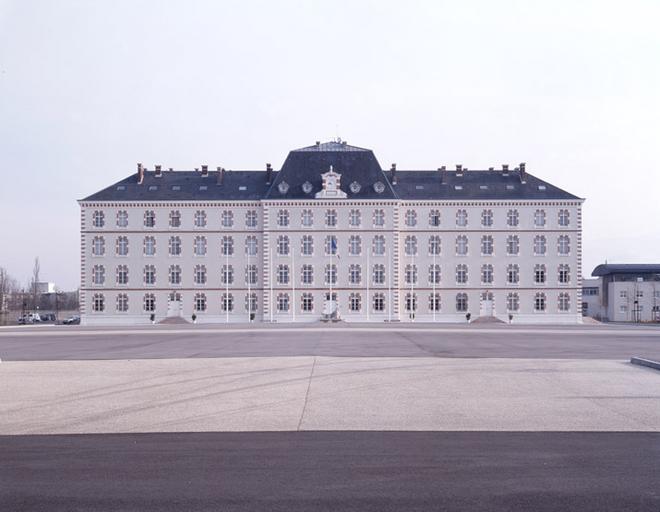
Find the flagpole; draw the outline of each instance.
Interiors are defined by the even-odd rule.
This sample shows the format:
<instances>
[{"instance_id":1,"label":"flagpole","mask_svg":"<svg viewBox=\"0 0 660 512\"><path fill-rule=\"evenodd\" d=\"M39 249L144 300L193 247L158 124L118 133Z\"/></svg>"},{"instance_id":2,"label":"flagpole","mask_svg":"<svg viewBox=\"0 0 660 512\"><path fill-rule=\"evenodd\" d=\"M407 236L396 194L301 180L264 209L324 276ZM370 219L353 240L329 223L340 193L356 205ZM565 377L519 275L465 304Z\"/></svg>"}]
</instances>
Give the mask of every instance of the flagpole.
<instances>
[{"instance_id":1,"label":"flagpole","mask_svg":"<svg viewBox=\"0 0 660 512\"><path fill-rule=\"evenodd\" d=\"M433 304L433 320L435 323L436 319L437 302L436 291L437 271L436 262L436 258L437 246L434 246L433 249Z\"/></svg>"},{"instance_id":2,"label":"flagpole","mask_svg":"<svg viewBox=\"0 0 660 512\"><path fill-rule=\"evenodd\" d=\"M273 265L272 248L269 242L269 271L270 277L269 281L270 295L270 321L272 324L274 320L273 315ZM270 243L270 238L269 241Z\"/></svg>"},{"instance_id":3,"label":"flagpole","mask_svg":"<svg viewBox=\"0 0 660 512\"><path fill-rule=\"evenodd\" d=\"M388 246L386 246L386 257L388 272L387 280L388 282L388 321L391 322L392 320L392 281L391 279L393 262L389 260L389 253L392 251L387 249ZM393 246L393 239L392 244Z\"/></svg>"},{"instance_id":4,"label":"flagpole","mask_svg":"<svg viewBox=\"0 0 660 512\"><path fill-rule=\"evenodd\" d=\"M366 253L367 251L367 263L366 280L367 302L366 300L367 310L367 321L371 320L370 319L370 290L369 286L370 270L370 249L368 246Z\"/></svg>"},{"instance_id":5,"label":"flagpole","mask_svg":"<svg viewBox=\"0 0 660 512\"><path fill-rule=\"evenodd\" d=\"M225 295L226 299L225 301L226 319L226 323L230 322L229 321L229 239L227 239L227 244L225 252L226 257L225 278Z\"/></svg>"},{"instance_id":6,"label":"flagpole","mask_svg":"<svg viewBox=\"0 0 660 512\"><path fill-rule=\"evenodd\" d=\"M295 244L290 244L289 249L291 251L292 265L291 277L292 289L292 308L293 320L295 323L296 317L296 298L295 281L296 277L295 262Z\"/></svg>"},{"instance_id":7,"label":"flagpole","mask_svg":"<svg viewBox=\"0 0 660 512\"><path fill-rule=\"evenodd\" d=\"M251 315L252 310L251 297L251 283L250 252L251 250L249 244L247 244L247 259L248 263L247 268L247 274L248 296L248 320L249 324L252 320ZM248 239L249 241L249 236Z\"/></svg>"}]
</instances>

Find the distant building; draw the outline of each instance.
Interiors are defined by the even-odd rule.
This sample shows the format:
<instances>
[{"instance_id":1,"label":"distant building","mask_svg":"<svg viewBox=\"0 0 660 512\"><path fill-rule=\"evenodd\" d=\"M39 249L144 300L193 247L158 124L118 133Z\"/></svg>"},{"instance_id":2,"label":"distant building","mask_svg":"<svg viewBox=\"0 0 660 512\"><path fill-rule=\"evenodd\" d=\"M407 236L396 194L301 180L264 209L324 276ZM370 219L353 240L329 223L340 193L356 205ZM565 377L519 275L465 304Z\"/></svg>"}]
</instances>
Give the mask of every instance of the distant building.
<instances>
[{"instance_id":1,"label":"distant building","mask_svg":"<svg viewBox=\"0 0 660 512\"><path fill-rule=\"evenodd\" d=\"M198 322L309 322L336 315L349 322L419 321L432 322L465 322L467 317L496 317L507 322L510 314L516 323L581 323L581 208L583 200L528 173L523 162L518 167L472 171L457 164L456 169L412 170L382 169L373 152L338 140L291 151L278 173L267 164L265 171L210 171L206 165L193 171L147 170L140 164L134 174L80 201L81 215L81 313L84 324L142 323L174 316L197 317Z\"/></svg>"},{"instance_id":2,"label":"distant building","mask_svg":"<svg viewBox=\"0 0 660 512\"><path fill-rule=\"evenodd\" d=\"M37 282L36 285L36 292L39 294L44 294L55 293L56 287L55 288L55 283L49 282Z\"/></svg>"},{"instance_id":3,"label":"distant building","mask_svg":"<svg viewBox=\"0 0 660 512\"><path fill-rule=\"evenodd\" d=\"M626 322L660 322L660 264L603 264L597 266L591 274L598 279L583 280L582 299L582 306L583 314L607 321Z\"/></svg>"}]
</instances>

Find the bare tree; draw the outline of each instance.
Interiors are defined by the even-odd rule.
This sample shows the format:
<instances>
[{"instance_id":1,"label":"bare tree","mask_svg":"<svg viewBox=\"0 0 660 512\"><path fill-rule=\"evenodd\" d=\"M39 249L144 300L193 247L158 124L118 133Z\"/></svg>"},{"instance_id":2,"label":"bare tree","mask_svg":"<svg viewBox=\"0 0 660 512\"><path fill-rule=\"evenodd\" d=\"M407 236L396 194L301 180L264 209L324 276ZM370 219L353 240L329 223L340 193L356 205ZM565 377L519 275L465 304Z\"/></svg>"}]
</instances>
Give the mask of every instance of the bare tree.
<instances>
[{"instance_id":1,"label":"bare tree","mask_svg":"<svg viewBox=\"0 0 660 512\"><path fill-rule=\"evenodd\" d=\"M32 308L34 309L38 303L38 283L40 280L40 264L39 259L40 258L36 257L33 269L32 279L30 285L30 289L32 296Z\"/></svg>"},{"instance_id":2,"label":"bare tree","mask_svg":"<svg viewBox=\"0 0 660 512\"><path fill-rule=\"evenodd\" d=\"M12 301L17 294L18 288L18 282L13 278L9 274L5 268L0 267L0 312L11 310Z\"/></svg>"}]
</instances>

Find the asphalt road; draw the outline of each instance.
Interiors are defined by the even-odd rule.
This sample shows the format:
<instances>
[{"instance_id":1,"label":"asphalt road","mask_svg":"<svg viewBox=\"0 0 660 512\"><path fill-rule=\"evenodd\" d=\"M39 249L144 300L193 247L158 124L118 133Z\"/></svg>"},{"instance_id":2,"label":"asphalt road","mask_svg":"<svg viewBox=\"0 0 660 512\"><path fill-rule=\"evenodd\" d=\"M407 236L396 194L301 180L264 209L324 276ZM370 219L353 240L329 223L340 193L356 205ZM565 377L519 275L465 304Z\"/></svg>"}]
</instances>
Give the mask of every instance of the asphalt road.
<instances>
[{"instance_id":1,"label":"asphalt road","mask_svg":"<svg viewBox=\"0 0 660 512\"><path fill-rule=\"evenodd\" d=\"M560 510L657 512L660 508L660 434L574 433L472 433L295 432L289 433L240 433L32 436L0 437L0 509L8 511L160 511L306 511L489 511L556 511Z\"/></svg>"},{"instance_id":2,"label":"asphalt road","mask_svg":"<svg viewBox=\"0 0 660 512\"><path fill-rule=\"evenodd\" d=\"M194 326L171 329L155 327L151 329L85 329L60 326L20 330L16 329L0 331L0 359L10 361L53 360L130 359L306 356L371 357L431 357L454 358L615 359L626 360L633 356L660 359L660 328L620 328L616 326L569 328L518 327L472 328L449 327L432 329L391 327L347 329L343 328L198 329Z\"/></svg>"}]
</instances>

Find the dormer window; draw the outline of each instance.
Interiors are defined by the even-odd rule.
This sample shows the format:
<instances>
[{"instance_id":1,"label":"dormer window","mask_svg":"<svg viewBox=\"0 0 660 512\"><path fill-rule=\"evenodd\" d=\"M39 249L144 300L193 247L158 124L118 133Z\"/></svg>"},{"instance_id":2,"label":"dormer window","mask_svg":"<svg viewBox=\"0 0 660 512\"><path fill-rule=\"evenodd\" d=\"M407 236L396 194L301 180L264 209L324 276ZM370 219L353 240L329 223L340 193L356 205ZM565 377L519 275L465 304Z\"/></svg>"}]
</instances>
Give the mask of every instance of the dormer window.
<instances>
[{"instance_id":1,"label":"dormer window","mask_svg":"<svg viewBox=\"0 0 660 512\"><path fill-rule=\"evenodd\" d=\"M376 193L381 194L385 191L385 186L381 181L377 181L373 186Z\"/></svg>"},{"instance_id":2,"label":"dormer window","mask_svg":"<svg viewBox=\"0 0 660 512\"><path fill-rule=\"evenodd\" d=\"M302 188L304 193L308 194L312 191L313 187L311 183L309 181L305 181L307 182L303 183Z\"/></svg>"},{"instance_id":3,"label":"dormer window","mask_svg":"<svg viewBox=\"0 0 660 512\"><path fill-rule=\"evenodd\" d=\"M330 166L329 171L321 175L322 179L322 190L315 195L316 198L326 199L329 198L346 198L347 194L341 190L340 185L341 175L333 170L333 166Z\"/></svg>"},{"instance_id":4,"label":"dormer window","mask_svg":"<svg viewBox=\"0 0 660 512\"><path fill-rule=\"evenodd\" d=\"M360 189L361 191L361 186L357 181L353 181L350 185L349 187L351 192L355 194L359 193Z\"/></svg>"},{"instance_id":5,"label":"dormer window","mask_svg":"<svg viewBox=\"0 0 660 512\"><path fill-rule=\"evenodd\" d=\"M288 192L289 188L289 186L287 182L285 181L283 181L279 183L278 188L279 192L284 195L285 194Z\"/></svg>"}]
</instances>

